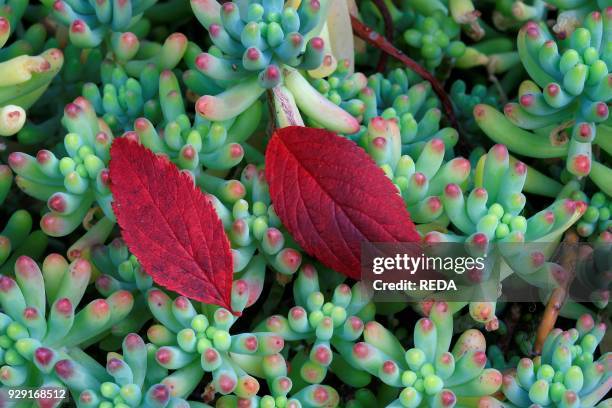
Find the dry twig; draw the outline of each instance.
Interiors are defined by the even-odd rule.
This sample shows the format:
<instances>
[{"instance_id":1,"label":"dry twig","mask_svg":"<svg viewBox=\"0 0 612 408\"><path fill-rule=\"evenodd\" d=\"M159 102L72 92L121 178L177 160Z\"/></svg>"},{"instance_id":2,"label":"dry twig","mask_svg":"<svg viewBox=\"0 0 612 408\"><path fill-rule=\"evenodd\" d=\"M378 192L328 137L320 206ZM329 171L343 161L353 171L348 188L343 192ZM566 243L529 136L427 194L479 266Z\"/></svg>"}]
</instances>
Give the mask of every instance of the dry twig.
<instances>
[{"instance_id":1,"label":"dry twig","mask_svg":"<svg viewBox=\"0 0 612 408\"><path fill-rule=\"evenodd\" d=\"M560 311L565 303L571 282L571 278L577 258L577 253L573 251L565 250L560 263L563 268L570 274L564 286L554 289L549 299L541 321L538 327L536 335L536 340L534 346L534 353L540 355L543 345L548 335L554 328ZM576 244L580 238L572 228L566 232L562 245L569 245Z\"/></svg>"}]
</instances>

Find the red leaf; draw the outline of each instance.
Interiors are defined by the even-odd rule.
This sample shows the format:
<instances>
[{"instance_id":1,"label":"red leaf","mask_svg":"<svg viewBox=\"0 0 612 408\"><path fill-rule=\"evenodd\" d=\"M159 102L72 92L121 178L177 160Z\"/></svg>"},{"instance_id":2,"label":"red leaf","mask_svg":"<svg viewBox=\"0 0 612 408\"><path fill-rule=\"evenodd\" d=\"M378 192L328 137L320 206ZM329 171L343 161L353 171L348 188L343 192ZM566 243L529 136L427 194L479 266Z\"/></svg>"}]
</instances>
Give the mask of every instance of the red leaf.
<instances>
[{"instance_id":1,"label":"red leaf","mask_svg":"<svg viewBox=\"0 0 612 408\"><path fill-rule=\"evenodd\" d=\"M233 269L230 247L221 222L208 198L195 186L189 175L179 172L178 168L165 157L158 156L138 143L127 138L118 138L112 143L110 167L111 189L114 198L113 209L122 230L122 235L130 250L138 259L144 269L156 283L189 298L206 303L219 305L230 310Z\"/></svg>"},{"instance_id":2,"label":"red leaf","mask_svg":"<svg viewBox=\"0 0 612 408\"><path fill-rule=\"evenodd\" d=\"M319 259L323 264L357 280L360 275L360 255L362 242L419 242L419 236L396 188L384 173L366 153L354 143L329 131L295 126L279 129L273 136L266 150L266 175L274 208L280 219L298 243L311 255Z\"/></svg>"}]
</instances>

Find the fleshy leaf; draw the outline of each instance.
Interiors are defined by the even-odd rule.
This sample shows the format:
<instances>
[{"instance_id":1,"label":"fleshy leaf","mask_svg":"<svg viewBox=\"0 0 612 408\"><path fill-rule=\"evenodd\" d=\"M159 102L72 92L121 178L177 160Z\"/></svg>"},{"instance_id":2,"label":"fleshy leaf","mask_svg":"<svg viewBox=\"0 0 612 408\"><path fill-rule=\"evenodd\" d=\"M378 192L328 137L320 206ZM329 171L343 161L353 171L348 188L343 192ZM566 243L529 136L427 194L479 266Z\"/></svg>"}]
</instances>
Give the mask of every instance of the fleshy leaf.
<instances>
[{"instance_id":1,"label":"fleshy leaf","mask_svg":"<svg viewBox=\"0 0 612 408\"><path fill-rule=\"evenodd\" d=\"M218 215L207 197L196 187L188 174L180 172L177 167L165 157L155 155L152 151L127 138L119 138L112 142L110 168L111 188L114 197L113 208L122 232L123 237L130 250L138 259L144 269L156 283L191 299L221 306L230 310L233 267L229 243Z\"/></svg>"},{"instance_id":2,"label":"fleshy leaf","mask_svg":"<svg viewBox=\"0 0 612 408\"><path fill-rule=\"evenodd\" d=\"M310 254L327 266L357 280L360 275L360 255L362 242L414 242L419 240L419 236L402 199L396 188L385 174L363 150L351 141L325 130L293 126L277 130L270 141L266 153L266 177L269 184L271 197L276 213L297 242Z\"/></svg>"}]
</instances>

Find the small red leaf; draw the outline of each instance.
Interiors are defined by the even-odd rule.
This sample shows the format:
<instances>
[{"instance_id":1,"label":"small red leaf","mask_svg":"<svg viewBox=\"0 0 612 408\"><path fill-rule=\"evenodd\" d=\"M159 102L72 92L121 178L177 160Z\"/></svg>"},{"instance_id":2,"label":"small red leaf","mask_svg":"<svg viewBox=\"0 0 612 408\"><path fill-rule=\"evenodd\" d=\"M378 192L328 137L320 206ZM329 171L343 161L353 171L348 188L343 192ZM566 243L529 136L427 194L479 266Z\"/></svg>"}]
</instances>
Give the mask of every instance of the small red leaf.
<instances>
[{"instance_id":1,"label":"small red leaf","mask_svg":"<svg viewBox=\"0 0 612 408\"><path fill-rule=\"evenodd\" d=\"M156 283L194 300L217 305L230 309L233 268L230 247L221 222L208 198L195 186L189 175L182 173L167 158L159 156L129 138L118 138L112 143L110 167L111 189L114 198L113 209L121 228L123 237L129 248Z\"/></svg>"},{"instance_id":2,"label":"small red leaf","mask_svg":"<svg viewBox=\"0 0 612 408\"><path fill-rule=\"evenodd\" d=\"M323 264L350 277L358 279L360 275L360 255L362 242L415 242L420 239L403 201L391 181L367 154L354 143L329 131L295 126L277 130L267 147L265 163L266 175L274 208L280 219L298 243L311 255L319 259Z\"/></svg>"}]
</instances>

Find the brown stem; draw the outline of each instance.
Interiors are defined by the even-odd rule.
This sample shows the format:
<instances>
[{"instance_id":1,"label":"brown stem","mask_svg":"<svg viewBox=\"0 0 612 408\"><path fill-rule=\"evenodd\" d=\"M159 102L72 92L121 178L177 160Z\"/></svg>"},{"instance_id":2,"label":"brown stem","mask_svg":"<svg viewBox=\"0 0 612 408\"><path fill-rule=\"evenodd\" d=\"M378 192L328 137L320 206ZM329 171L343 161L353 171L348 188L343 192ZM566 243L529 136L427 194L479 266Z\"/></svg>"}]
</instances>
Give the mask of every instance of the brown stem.
<instances>
[{"instance_id":1,"label":"brown stem","mask_svg":"<svg viewBox=\"0 0 612 408\"><path fill-rule=\"evenodd\" d=\"M394 28L393 21L390 13L388 8L383 0L374 0L374 3L378 9L382 16L385 30L385 36L388 38L393 38ZM381 51L381 53L376 70L379 72L385 72L388 61L388 54Z\"/></svg>"},{"instance_id":2,"label":"brown stem","mask_svg":"<svg viewBox=\"0 0 612 408\"><path fill-rule=\"evenodd\" d=\"M567 294L576 262L577 254L569 248L565 248L560 264L569 275L567 280L563 286L558 288L554 289L549 299L536 333L536 340L534 346L534 353L538 355L541 354L542 348L547 337L554 327L556 323L559 313L563 306L567 298ZM562 245L570 245L575 244L580 240L577 234L573 229L566 232Z\"/></svg>"},{"instance_id":3,"label":"brown stem","mask_svg":"<svg viewBox=\"0 0 612 408\"><path fill-rule=\"evenodd\" d=\"M274 104L274 100L273 91L269 89L266 91L267 97L267 102L268 110L270 117L270 128L271 132L269 133L274 133L277 129L276 110L275 112Z\"/></svg>"},{"instance_id":4,"label":"brown stem","mask_svg":"<svg viewBox=\"0 0 612 408\"><path fill-rule=\"evenodd\" d=\"M433 75L420 65L395 47L392 44L387 38L381 35L366 25L353 15L351 15L351 21L353 30L356 36L362 39L366 42L395 58L404 64L410 69L429 82L442 103L443 108L453 127L458 130L458 125L450 98L442 86Z\"/></svg>"}]
</instances>

